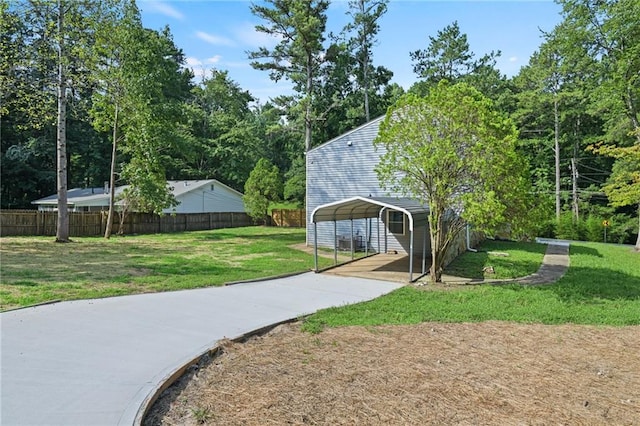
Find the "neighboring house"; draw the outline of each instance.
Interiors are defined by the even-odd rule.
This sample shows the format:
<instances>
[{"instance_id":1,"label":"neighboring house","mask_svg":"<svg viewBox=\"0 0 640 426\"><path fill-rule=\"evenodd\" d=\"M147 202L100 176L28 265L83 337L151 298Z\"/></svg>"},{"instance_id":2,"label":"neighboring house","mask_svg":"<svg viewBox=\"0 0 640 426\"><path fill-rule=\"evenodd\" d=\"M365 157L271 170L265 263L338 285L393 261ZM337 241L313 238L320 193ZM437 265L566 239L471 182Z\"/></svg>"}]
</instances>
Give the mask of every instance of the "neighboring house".
<instances>
[{"instance_id":1,"label":"neighboring house","mask_svg":"<svg viewBox=\"0 0 640 426\"><path fill-rule=\"evenodd\" d=\"M424 251L430 254L430 244L427 225L428 208L414 201L382 189L375 170L385 147L374 148L373 143L384 117L380 117L308 151L306 158L307 176L307 244L331 248L350 249L352 230L354 235L353 244L356 248L384 252L395 251L420 255ZM467 243L463 234L462 240L452 255L457 255L461 246L464 251Z\"/></svg>"},{"instance_id":2,"label":"neighboring house","mask_svg":"<svg viewBox=\"0 0 640 426\"><path fill-rule=\"evenodd\" d=\"M222 212L245 212L243 194L214 179L206 180L184 180L167 182L179 204L173 208L164 210L163 213L199 213ZM76 212L83 211L96 211L107 210L109 199L108 188L90 188L80 189L76 188L68 191L68 204L70 211ZM38 210L57 210L57 194L31 202L38 206ZM116 187L116 198L127 186Z\"/></svg>"}]
</instances>

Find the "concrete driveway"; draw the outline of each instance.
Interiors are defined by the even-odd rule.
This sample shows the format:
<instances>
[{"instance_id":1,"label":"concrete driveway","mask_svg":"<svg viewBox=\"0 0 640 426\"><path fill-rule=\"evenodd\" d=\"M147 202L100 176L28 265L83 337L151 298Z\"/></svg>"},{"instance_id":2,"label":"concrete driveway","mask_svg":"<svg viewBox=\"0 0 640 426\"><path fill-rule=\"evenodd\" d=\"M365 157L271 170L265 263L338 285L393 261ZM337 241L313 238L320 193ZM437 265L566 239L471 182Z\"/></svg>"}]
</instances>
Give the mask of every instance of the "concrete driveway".
<instances>
[{"instance_id":1,"label":"concrete driveway","mask_svg":"<svg viewBox=\"0 0 640 426\"><path fill-rule=\"evenodd\" d=\"M400 284L366 279L308 273L293 277L224 287L59 303L0 314L1 326L1 425L132 425L142 403L169 374L214 346L222 337L233 338L268 325L314 312L319 309L369 300L398 288Z\"/></svg>"}]
</instances>

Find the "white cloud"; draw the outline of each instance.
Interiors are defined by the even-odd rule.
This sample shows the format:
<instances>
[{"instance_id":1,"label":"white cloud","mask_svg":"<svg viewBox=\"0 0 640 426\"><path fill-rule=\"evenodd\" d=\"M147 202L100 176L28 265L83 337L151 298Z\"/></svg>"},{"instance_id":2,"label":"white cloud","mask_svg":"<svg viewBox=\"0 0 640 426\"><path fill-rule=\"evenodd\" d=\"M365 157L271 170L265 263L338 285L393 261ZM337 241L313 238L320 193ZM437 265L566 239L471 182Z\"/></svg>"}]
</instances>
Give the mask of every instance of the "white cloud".
<instances>
[{"instance_id":1,"label":"white cloud","mask_svg":"<svg viewBox=\"0 0 640 426\"><path fill-rule=\"evenodd\" d=\"M516 56L513 56L509 58L509 62L516 62L520 59Z\"/></svg>"},{"instance_id":2,"label":"white cloud","mask_svg":"<svg viewBox=\"0 0 640 426\"><path fill-rule=\"evenodd\" d=\"M194 57L187 57L185 60L187 67L201 66L202 65L202 61Z\"/></svg>"},{"instance_id":3,"label":"white cloud","mask_svg":"<svg viewBox=\"0 0 640 426\"><path fill-rule=\"evenodd\" d=\"M214 64L219 63L223 56L217 55L214 56L206 59L205 60L204 62L208 64Z\"/></svg>"},{"instance_id":4,"label":"white cloud","mask_svg":"<svg viewBox=\"0 0 640 426\"><path fill-rule=\"evenodd\" d=\"M256 48L261 47L265 47L269 48L275 46L280 41L280 37L273 36L265 33L259 32L255 29L255 25L248 22L246 22L236 27L233 31L235 38L245 45Z\"/></svg>"},{"instance_id":5,"label":"white cloud","mask_svg":"<svg viewBox=\"0 0 640 426\"><path fill-rule=\"evenodd\" d=\"M227 38L211 34L201 31L197 31L196 36L200 39L206 42L214 45L231 46L235 46L235 43L231 40Z\"/></svg>"},{"instance_id":6,"label":"white cloud","mask_svg":"<svg viewBox=\"0 0 640 426\"><path fill-rule=\"evenodd\" d=\"M215 68L215 64L219 64L222 59L222 55L216 55L205 59L201 59L194 57L187 57L185 60L185 68L190 69L193 73L197 82L199 79L209 76L212 69Z\"/></svg>"},{"instance_id":7,"label":"white cloud","mask_svg":"<svg viewBox=\"0 0 640 426\"><path fill-rule=\"evenodd\" d=\"M183 14L172 6L164 2L160 1L149 1L144 3L144 9L149 12L161 14L170 17L180 20L184 20L185 18L184 14Z\"/></svg>"}]
</instances>

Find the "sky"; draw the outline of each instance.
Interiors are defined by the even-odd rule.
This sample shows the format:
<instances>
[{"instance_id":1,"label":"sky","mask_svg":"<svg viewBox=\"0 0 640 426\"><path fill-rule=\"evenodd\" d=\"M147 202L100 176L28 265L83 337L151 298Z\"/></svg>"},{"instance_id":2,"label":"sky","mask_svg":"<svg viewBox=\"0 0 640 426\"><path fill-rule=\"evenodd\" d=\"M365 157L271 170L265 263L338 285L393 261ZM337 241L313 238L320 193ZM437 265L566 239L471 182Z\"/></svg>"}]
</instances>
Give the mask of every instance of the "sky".
<instances>
[{"instance_id":1,"label":"sky","mask_svg":"<svg viewBox=\"0 0 640 426\"><path fill-rule=\"evenodd\" d=\"M417 79L408 53L427 48L430 36L435 37L438 31L457 20L461 33L467 34L470 48L477 58L492 51L501 51L497 66L501 72L509 77L517 74L521 67L526 65L531 55L542 43L541 34L552 30L561 20L561 7L550 0L476 0L472 1L454 0L444 1L422 0L390 0L387 13L379 19L380 28L373 54L374 65L388 67L394 74L393 81L408 89ZM144 27L159 29L169 25L176 45L184 51L188 68L193 69L197 81L212 68L228 71L230 79L263 103L276 96L291 93L291 84L285 80L275 83L269 79L269 72L252 69L247 52L255 50L262 46L273 47L276 41L265 34L255 31L255 25L263 22L250 12L251 1L246 0L139 0ZM327 30L336 33L349 21L347 0L333 0L328 11Z\"/></svg>"}]
</instances>

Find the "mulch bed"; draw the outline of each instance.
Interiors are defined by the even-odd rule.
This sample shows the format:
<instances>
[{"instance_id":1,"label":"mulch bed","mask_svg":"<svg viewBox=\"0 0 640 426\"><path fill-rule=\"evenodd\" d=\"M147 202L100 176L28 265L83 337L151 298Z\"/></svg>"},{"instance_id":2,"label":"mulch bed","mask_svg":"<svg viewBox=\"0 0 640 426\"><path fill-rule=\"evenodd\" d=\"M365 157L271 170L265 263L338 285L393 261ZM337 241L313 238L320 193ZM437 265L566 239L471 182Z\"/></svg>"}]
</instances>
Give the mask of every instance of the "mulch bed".
<instances>
[{"instance_id":1,"label":"mulch bed","mask_svg":"<svg viewBox=\"0 0 640 426\"><path fill-rule=\"evenodd\" d=\"M299 324L281 325L266 335L242 343L224 342L222 354L187 374L161 396L145 420L146 425L193 425L197 424L250 425L316 424L321 425L404 425L481 424L485 425L526 424L590 424L640 425L640 326L618 328L569 325L554 326L497 322L465 324L427 323L415 325L334 328L313 336L299 331Z\"/></svg>"}]
</instances>

